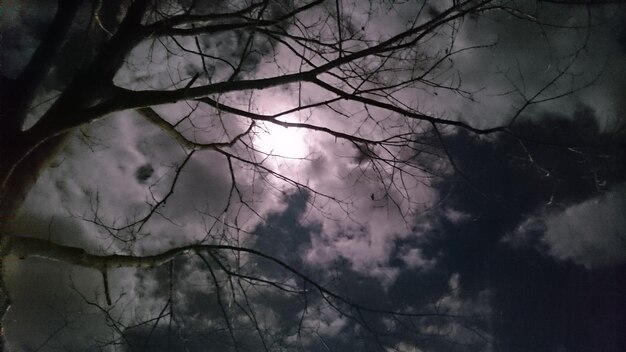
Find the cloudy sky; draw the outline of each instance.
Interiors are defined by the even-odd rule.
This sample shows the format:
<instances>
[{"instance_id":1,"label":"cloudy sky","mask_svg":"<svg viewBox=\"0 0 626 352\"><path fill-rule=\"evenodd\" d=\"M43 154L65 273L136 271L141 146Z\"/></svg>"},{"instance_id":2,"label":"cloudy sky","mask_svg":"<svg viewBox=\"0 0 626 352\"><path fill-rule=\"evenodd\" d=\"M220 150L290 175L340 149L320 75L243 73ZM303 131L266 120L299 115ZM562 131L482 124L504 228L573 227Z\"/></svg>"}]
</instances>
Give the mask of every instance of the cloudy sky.
<instances>
[{"instance_id":1,"label":"cloudy sky","mask_svg":"<svg viewBox=\"0 0 626 352\"><path fill-rule=\"evenodd\" d=\"M209 150L189 154L182 146L135 111L120 111L80 128L30 194L15 230L17 235L37 237L97 253L146 255L193 243L232 245L253 249L279 261L251 253L225 252L187 253L161 267L145 270L126 268L108 270L111 305L106 301L100 272L34 257L26 260L10 257L4 262L5 278L14 302L4 321L5 333L11 351L203 351L207 350L366 351L621 351L626 349L626 280L626 137L624 132L626 107L626 17L621 6L563 6L529 1L518 4L524 12L488 12L469 17L425 40L419 50L391 63L397 71L381 72L378 83L402 79L407 67L419 67L439 58L454 32L453 50L478 46L459 53L432 74L432 84L392 92L393 101L414 103L425 114L485 128L511 123L515 138L507 134L478 135L463 129L442 128L439 132L378 108L341 100L327 106L284 115L282 121L312 124L375 140L405 131L412 133L422 152L414 155L399 147L391 152L413 164L397 174L372 160L368 147L323 133L260 123L225 155ZM198 55L181 55L180 46L202 45L206 53L217 56L253 47L240 79L296 72L302 63L287 47L227 31L196 42L192 37L141 42L130 54L113 82L130 90L184 87L191 72L202 71L198 85L228 79L228 64L216 59L205 72ZM6 1L2 5L2 75L15 77L34 49L55 10L35 3ZM403 30L417 16L417 24L441 13L447 2L413 2L391 6L383 2L339 1L342 13L366 40L381 40ZM225 141L248 129L249 120L193 102L158 106L153 109L194 141ZM240 109L270 115L298 105L333 98L328 90L306 83L256 91L242 91L211 98ZM33 124L75 69L63 64L92 54L70 39L30 118ZM299 25L321 26L320 39L332 38L334 31L315 21L337 5L330 2L299 16ZM102 40L124 10L103 7L95 38ZM125 227L144 216L170 191L174 191L144 225ZM91 4L78 12L75 29L90 22ZM233 156L262 163L262 170ZM374 67L380 58L358 63ZM277 174L299 183L298 189ZM219 10L203 4L199 11ZM330 74L322 78L340 86ZM328 289L321 294L313 282Z\"/></svg>"}]
</instances>

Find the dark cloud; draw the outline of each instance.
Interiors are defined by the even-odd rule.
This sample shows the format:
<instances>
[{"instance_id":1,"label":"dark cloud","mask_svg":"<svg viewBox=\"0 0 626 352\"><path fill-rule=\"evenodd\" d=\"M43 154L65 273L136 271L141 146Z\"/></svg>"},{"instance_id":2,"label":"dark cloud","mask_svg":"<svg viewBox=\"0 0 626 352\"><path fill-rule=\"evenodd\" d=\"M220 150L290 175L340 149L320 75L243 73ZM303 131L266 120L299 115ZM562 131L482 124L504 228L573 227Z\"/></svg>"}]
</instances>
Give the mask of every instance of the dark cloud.
<instances>
[{"instance_id":1,"label":"dark cloud","mask_svg":"<svg viewBox=\"0 0 626 352\"><path fill-rule=\"evenodd\" d=\"M602 133L597 125L598 117L588 108L581 105L573 116L548 114L531 122L518 123L513 130L522 140L506 136L483 139L460 132L445 139L450 154L463 174L440 184L440 189L452 189L443 203L471 216L458 223L442 221L442 226L432 230L424 251L441 253L438 267L459 273L461 286L471 298L486 288L494 293L492 329L496 350L511 351L621 351L626 344L615 328L624 325L625 288L620 277L625 274L626 267L599 250L607 246L615 246L626 229L618 216L623 198L619 184L626 179L624 138L622 133ZM600 261L599 255L612 266L590 270L584 266L592 261ZM545 219L537 220L536 214L544 214ZM512 241L512 233L516 233L518 242Z\"/></svg>"},{"instance_id":2,"label":"dark cloud","mask_svg":"<svg viewBox=\"0 0 626 352\"><path fill-rule=\"evenodd\" d=\"M135 175L136 178L139 183L144 183L151 177L154 172L154 168L150 164L146 164L141 166L136 170Z\"/></svg>"}]
</instances>

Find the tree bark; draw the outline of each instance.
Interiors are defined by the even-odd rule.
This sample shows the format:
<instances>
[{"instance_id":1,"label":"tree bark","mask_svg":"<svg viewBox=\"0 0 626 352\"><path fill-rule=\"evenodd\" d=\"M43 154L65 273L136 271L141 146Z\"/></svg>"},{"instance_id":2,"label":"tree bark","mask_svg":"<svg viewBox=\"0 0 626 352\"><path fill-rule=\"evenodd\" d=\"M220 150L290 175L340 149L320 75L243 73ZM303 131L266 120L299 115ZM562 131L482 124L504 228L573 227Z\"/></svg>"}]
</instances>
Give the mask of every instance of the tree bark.
<instances>
[{"instance_id":1,"label":"tree bark","mask_svg":"<svg viewBox=\"0 0 626 352\"><path fill-rule=\"evenodd\" d=\"M0 177L2 181L0 188L0 241L11 238L14 223L27 196L36 183L40 175L49 165L68 140L69 132L56 136L38 145L29 152L30 147L20 142L15 138L3 139L0 145L2 152L0 163ZM3 263L5 255L1 255L0 260L0 347L4 344L3 323L4 315L10 305L10 295L4 283L4 272ZM3 247L0 252L4 251Z\"/></svg>"}]
</instances>

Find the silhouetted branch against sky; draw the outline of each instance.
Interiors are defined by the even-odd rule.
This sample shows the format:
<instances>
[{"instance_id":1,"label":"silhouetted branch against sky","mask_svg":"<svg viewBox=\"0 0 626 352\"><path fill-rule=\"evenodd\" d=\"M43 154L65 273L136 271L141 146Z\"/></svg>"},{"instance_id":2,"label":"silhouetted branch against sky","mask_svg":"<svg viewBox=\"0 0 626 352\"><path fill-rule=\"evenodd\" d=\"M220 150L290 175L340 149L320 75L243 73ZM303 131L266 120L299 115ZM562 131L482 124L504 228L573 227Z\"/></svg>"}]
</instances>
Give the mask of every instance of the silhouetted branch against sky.
<instances>
[{"instance_id":1,"label":"silhouetted branch against sky","mask_svg":"<svg viewBox=\"0 0 626 352\"><path fill-rule=\"evenodd\" d=\"M622 351L626 344L618 329L625 323L626 241L624 143L626 23L622 1L507 1L265 0L215 1L193 0L72 0L44 3L26 0L0 3L0 237L2 323L5 348L14 351L100 350L111 351L229 351L542 351Z\"/></svg>"}]
</instances>

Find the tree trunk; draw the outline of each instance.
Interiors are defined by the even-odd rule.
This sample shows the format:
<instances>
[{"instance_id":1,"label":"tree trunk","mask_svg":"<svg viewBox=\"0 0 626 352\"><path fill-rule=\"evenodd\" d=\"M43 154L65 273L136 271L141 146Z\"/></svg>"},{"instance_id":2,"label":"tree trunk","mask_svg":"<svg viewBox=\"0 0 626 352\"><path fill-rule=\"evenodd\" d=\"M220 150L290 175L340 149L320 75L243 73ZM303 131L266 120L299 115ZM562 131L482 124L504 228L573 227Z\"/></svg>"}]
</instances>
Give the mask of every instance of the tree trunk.
<instances>
[{"instance_id":1,"label":"tree trunk","mask_svg":"<svg viewBox=\"0 0 626 352\"><path fill-rule=\"evenodd\" d=\"M0 161L0 240L2 244L0 248L0 352L4 344L3 319L10 304L10 296L4 282L4 273L3 262L6 255L5 247L3 249L4 239L13 237L14 223L27 196L37 181L42 172L47 168L68 141L69 132L50 138L34 147L22 140L23 133L20 131L8 134L5 129L0 135L0 146L1 150Z\"/></svg>"}]
</instances>

